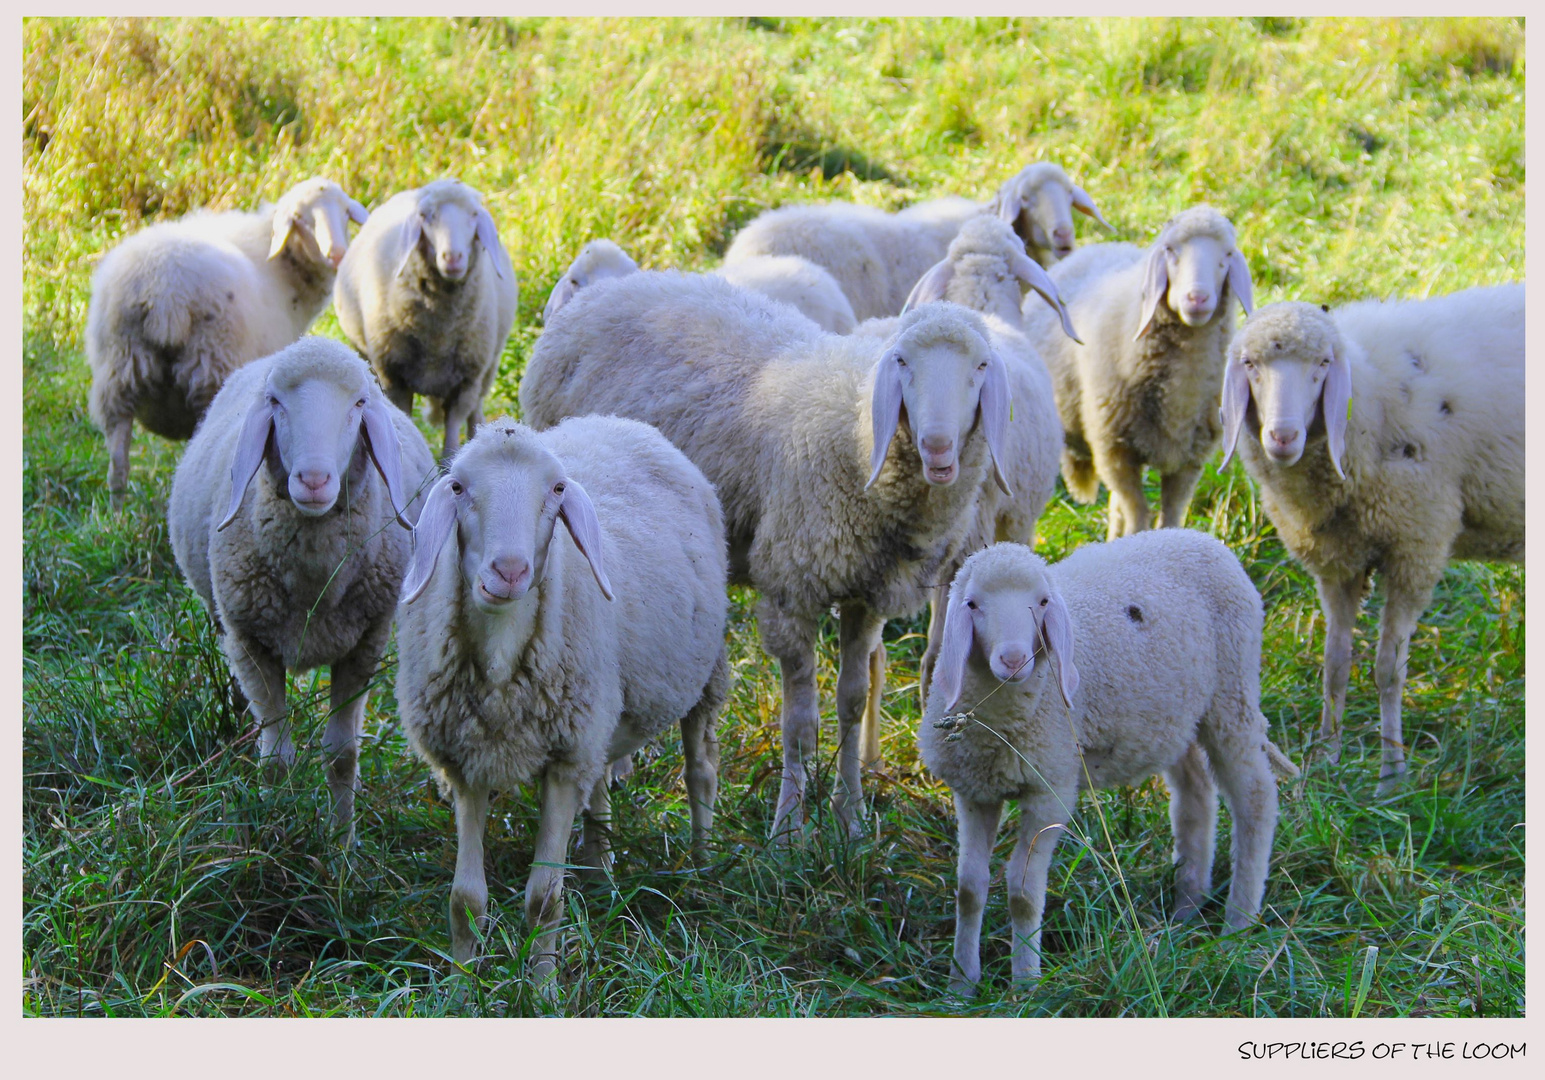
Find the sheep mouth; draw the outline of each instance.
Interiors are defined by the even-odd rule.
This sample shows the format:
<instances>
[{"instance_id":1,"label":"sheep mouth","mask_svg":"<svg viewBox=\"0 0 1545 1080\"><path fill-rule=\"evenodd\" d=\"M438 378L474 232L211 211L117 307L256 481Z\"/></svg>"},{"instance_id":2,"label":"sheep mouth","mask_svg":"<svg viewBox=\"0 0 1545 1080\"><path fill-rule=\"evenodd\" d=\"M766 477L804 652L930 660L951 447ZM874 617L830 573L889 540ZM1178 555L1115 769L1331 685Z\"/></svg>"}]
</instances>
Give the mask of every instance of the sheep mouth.
<instances>
[{"instance_id":1,"label":"sheep mouth","mask_svg":"<svg viewBox=\"0 0 1545 1080\"><path fill-rule=\"evenodd\" d=\"M335 497L327 497L315 499L307 499L292 497L292 502L303 515L315 517L323 515L330 511L335 503Z\"/></svg>"},{"instance_id":2,"label":"sheep mouth","mask_svg":"<svg viewBox=\"0 0 1545 1080\"><path fill-rule=\"evenodd\" d=\"M1072 253L1074 249L1072 245L1068 245L1062 246L1060 245L1053 248L1053 254L1060 260L1066 258Z\"/></svg>"},{"instance_id":3,"label":"sheep mouth","mask_svg":"<svg viewBox=\"0 0 1545 1080\"><path fill-rule=\"evenodd\" d=\"M502 607L511 603L517 598L513 589L510 595L502 595L492 592L483 582L479 580L476 595L481 606L494 608Z\"/></svg>"},{"instance_id":4,"label":"sheep mouth","mask_svg":"<svg viewBox=\"0 0 1545 1080\"><path fill-rule=\"evenodd\" d=\"M925 479L930 483L938 485L947 485L952 483L958 475L958 466L953 463L945 466L925 465Z\"/></svg>"}]
</instances>

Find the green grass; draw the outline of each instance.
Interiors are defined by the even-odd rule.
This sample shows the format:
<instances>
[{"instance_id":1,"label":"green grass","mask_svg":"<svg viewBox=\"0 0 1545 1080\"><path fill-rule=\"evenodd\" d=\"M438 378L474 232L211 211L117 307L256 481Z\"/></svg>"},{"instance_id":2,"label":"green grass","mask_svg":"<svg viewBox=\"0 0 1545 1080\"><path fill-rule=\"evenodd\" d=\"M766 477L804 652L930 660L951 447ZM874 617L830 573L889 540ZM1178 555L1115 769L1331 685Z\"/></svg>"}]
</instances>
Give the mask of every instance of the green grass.
<instances>
[{"instance_id":1,"label":"green grass","mask_svg":"<svg viewBox=\"0 0 1545 1080\"><path fill-rule=\"evenodd\" d=\"M1192 519L1236 550L1268 603L1262 701L1277 740L1306 771L1284 794L1263 926L1220 940L1220 902L1197 924L1174 928L1163 783L1086 796L1076 834L1060 847L1048 895L1045 978L1036 990L1010 989L1001 866L986 918L984 994L968 1007L945 994L953 920L954 826L946 790L922 769L914 745L920 621L893 623L884 772L869 782L871 838L848 845L828 825L789 855L764 847L778 771L778 678L757 644L749 592L732 592L734 691L722 722L722 785L712 864L692 870L678 745L668 736L617 796L618 865L611 885L571 889L562 994L544 1001L519 976L527 939L519 902L536 819L530 791L496 799L488 839L495 958L474 976L448 962L445 908L455 855L452 817L398 727L389 652L369 704L358 851L338 854L318 754L326 682L313 674L292 680L301 762L282 785L260 789L252 739L229 709L229 677L206 615L176 573L163 516L179 445L138 435L127 508L108 512L103 444L86 417L81 333L95 258L134 228L203 205L247 205L315 172L330 175L367 204L445 173L484 190L521 278L522 305L488 412L510 411L548 289L585 239L610 235L648 266L712 267L739 226L769 205L839 197L892 208L942 192L984 196L1028 160L1056 159L1093 195L1122 238L1140 243L1185 203L1209 200L1236 221L1261 301L1429 294L1522 277L1524 35L1521 20L869 21L744 20L24 21L24 550L23 1011L49 1015L971 1015L1486 1016L1523 1014L1524 570L1456 564L1413 640L1405 713L1412 782L1395 800L1374 799L1378 752L1372 611L1360 623L1342 764L1332 769L1307 752L1318 717L1322 629L1312 583L1285 553L1239 468L1203 479ZM1046 510L1038 547L1051 558L1104 535L1104 511L1062 497ZM834 642L820 648L826 726L820 790L830 781Z\"/></svg>"}]
</instances>

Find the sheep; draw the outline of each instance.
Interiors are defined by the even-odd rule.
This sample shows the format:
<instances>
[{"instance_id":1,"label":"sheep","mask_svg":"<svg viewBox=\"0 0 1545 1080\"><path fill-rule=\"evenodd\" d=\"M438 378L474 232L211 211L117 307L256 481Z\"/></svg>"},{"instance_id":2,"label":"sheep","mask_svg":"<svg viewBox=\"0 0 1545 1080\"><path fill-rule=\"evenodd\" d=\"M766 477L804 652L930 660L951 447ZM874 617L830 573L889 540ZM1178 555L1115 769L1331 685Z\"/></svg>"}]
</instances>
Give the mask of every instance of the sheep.
<instances>
[{"instance_id":1,"label":"sheep","mask_svg":"<svg viewBox=\"0 0 1545 1080\"><path fill-rule=\"evenodd\" d=\"M1195 206L1170 219L1146 254L1130 243L1085 246L1049 271L1087 342L1073 344L1038 301L1025 305L1025 327L1052 372L1066 440L1061 470L1069 491L1079 502L1094 502L1102 480L1111 490L1108 539L1149 528L1151 515L1142 487L1143 467L1152 466L1161 476L1160 527L1182 525L1204 464L1219 442L1220 430L1216 409L1236 298L1248 316L1253 309L1252 278L1229 219L1208 206Z\"/></svg>"},{"instance_id":2,"label":"sheep","mask_svg":"<svg viewBox=\"0 0 1545 1080\"><path fill-rule=\"evenodd\" d=\"M1395 792L1406 771L1400 712L1411 636L1450 558L1521 562L1524 554L1524 285L1516 284L1467 290L1437 299L1397 302L1362 301L1332 311L1304 303L1273 304L1255 313L1231 344L1222 392L1225 464L1237 445L1247 470L1260 486L1261 503L1289 551L1316 579L1325 621L1321 739L1332 739L1330 758L1339 761L1341 723L1350 671L1353 626L1374 570L1381 574L1386 592L1374 670L1379 696L1382 754L1378 794Z\"/></svg>"},{"instance_id":3,"label":"sheep","mask_svg":"<svg viewBox=\"0 0 1545 1080\"><path fill-rule=\"evenodd\" d=\"M891 214L869 207L838 203L784 207L761 214L736 235L725 256L726 267L756 256L799 255L829 272L843 289L858 320L898 314L915 282L947 253L947 246L965 220L990 210L1017 227L1037 261L1046 261L1072 248L1071 206L1105 223L1091 199L1054 164L1033 164L1004 184L993 200L985 204L958 197L937 198Z\"/></svg>"},{"instance_id":4,"label":"sheep","mask_svg":"<svg viewBox=\"0 0 1545 1080\"><path fill-rule=\"evenodd\" d=\"M154 224L126 239L106 254L93 274L85 335L86 356L93 377L88 402L91 419L104 432L109 456L108 487L113 509L121 508L127 487L134 420L165 439L188 440L229 374L254 359L278 351L304 334L329 301L336 268L348 245L346 217L363 224L368 212L332 181L314 177L291 188L276 202L252 211L196 211L176 221Z\"/></svg>"},{"instance_id":5,"label":"sheep","mask_svg":"<svg viewBox=\"0 0 1545 1080\"><path fill-rule=\"evenodd\" d=\"M790 842L803 817L807 766L816 753L819 724L814 648L821 613L840 606L841 663L837 688L840 775L832 800L837 819L851 834L860 834L862 798L856 725L868 699L869 662L886 618L915 611L956 533L965 529L989 462L1001 485L1009 407L1008 375L1003 361L991 352L982 318L953 304L930 304L903 317L889 342L827 334L790 309L710 276L648 271L584 289L554 320L538 341L519 389L523 415L539 429L575 413L616 413L653 423L697 464L720 491L729 539L731 579L759 589L758 621L763 648L781 663L784 771L771 827L775 843Z\"/></svg>"},{"instance_id":6,"label":"sheep","mask_svg":"<svg viewBox=\"0 0 1545 1080\"><path fill-rule=\"evenodd\" d=\"M449 910L453 957L470 962L488 905L482 844L490 791L542 780L542 810L524 909L538 936L531 964L539 982L554 972L567 841L577 812L585 812L580 864L606 866L607 760L625 757L674 721L681 724L694 844L700 853L711 827L717 784L716 714L728 691L724 529L718 499L702 473L653 428L619 417L582 417L541 432L503 418L481 427L432 487L414 535L416 546L399 608L397 697L406 735L454 799L459 848Z\"/></svg>"},{"instance_id":7,"label":"sheep","mask_svg":"<svg viewBox=\"0 0 1545 1080\"><path fill-rule=\"evenodd\" d=\"M807 260L796 257L771 256L748 259L714 272L738 287L749 289L794 307L828 332L844 334L853 330L856 324L851 307L837 282L826 271ZM620 247L610 240L600 239L588 242L553 289L544 310L545 324L586 284L639 271L639 267Z\"/></svg>"},{"instance_id":8,"label":"sheep","mask_svg":"<svg viewBox=\"0 0 1545 1080\"><path fill-rule=\"evenodd\" d=\"M906 309L944 299L979 312L989 329L990 343L1007 364L1014 407L1007 430L1005 472L1014 496L1003 495L993 483L983 482L973 526L943 563L938 584L929 589L930 616L927 646L920 666L919 693L925 692L941 640L948 583L967 554L996 541L1015 540L1033 547L1036 523L1054 491L1063 436L1049 372L1022 332L1021 303L1027 286L1060 311L1066 333L1074 334L1057 290L1044 270L1027 256L1011 226L996 215L983 214L967 221L951 243L946 257L921 278L907 299ZM883 685L884 645L871 661L870 705L864 713L861 759L865 768L879 764L878 711ZM884 337L893 331L894 318L862 323L857 332Z\"/></svg>"},{"instance_id":9,"label":"sheep","mask_svg":"<svg viewBox=\"0 0 1545 1080\"><path fill-rule=\"evenodd\" d=\"M181 573L214 618L226 657L259 727L259 755L270 775L282 775L295 761L285 694L285 674L330 665L330 713L323 739L335 825L346 830L345 844L354 842L353 807L359 785L358 754L368 687L385 648L410 550L406 527L419 517L419 492L433 471L433 456L410 419L386 401L365 363L344 344L317 337L306 337L280 351L237 369L216 396L174 473L168 511L169 536Z\"/></svg>"},{"instance_id":10,"label":"sheep","mask_svg":"<svg viewBox=\"0 0 1545 1080\"><path fill-rule=\"evenodd\" d=\"M518 289L514 271L479 191L451 178L394 195L372 214L340 266L334 298L340 325L353 346L371 362L389 399L411 417L415 392L430 396L436 423L443 417L445 458L456 452L463 422L469 438L482 421L481 402L491 387L517 311Z\"/></svg>"},{"instance_id":11,"label":"sheep","mask_svg":"<svg viewBox=\"0 0 1545 1080\"><path fill-rule=\"evenodd\" d=\"M1165 530L1082 547L1053 567L1022 545L1001 542L968 558L950 586L944 641L918 735L923 760L952 790L959 826L957 914L951 987L969 997L980 979L979 941L992 851L1005 799L1019 801L1019 837L1006 874L1013 927L1012 976L1034 981L1041 971L1040 939L1047 875L1054 849L1083 789L1131 785L1159 771L1170 788L1178 919L1194 917L1210 889L1216 827L1216 789L1221 788L1232 817L1232 876L1224 924L1233 931L1252 923L1261 908L1278 810L1274 777L1296 777L1298 769L1267 737L1267 722L1258 705L1263 614L1260 597L1235 557L1219 541L1193 530Z\"/></svg>"}]
</instances>

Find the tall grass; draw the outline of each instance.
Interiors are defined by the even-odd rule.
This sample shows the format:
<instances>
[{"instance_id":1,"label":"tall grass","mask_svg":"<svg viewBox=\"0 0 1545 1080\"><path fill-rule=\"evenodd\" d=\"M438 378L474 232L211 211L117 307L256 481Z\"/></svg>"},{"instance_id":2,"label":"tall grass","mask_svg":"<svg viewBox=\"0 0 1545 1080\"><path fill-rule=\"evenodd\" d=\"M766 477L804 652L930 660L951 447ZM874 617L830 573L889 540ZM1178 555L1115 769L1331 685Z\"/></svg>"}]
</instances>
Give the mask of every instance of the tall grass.
<instances>
[{"instance_id":1,"label":"tall grass","mask_svg":"<svg viewBox=\"0 0 1545 1080\"><path fill-rule=\"evenodd\" d=\"M473 976L446 959L445 902L454 859L452 818L397 726L389 653L369 704L359 850L343 856L329 833L317 738L326 710L324 677L292 680L301 763L278 788L260 788L251 737L230 709L230 680L206 616L179 577L165 535L164 504L180 446L141 436L126 510L108 513L101 439L86 419L81 334L94 260L130 231L201 205L248 206L318 172L369 204L443 173L483 189L519 272L523 302L488 413L510 409L547 290L585 239L610 235L648 266L712 267L738 227L766 206L836 197L891 208L944 192L984 196L1028 160L1058 160L1092 193L1123 239L1143 243L1178 206L1206 199L1237 222L1261 301L1429 294L1522 277L1524 52L1521 20L34 20L24 21L24 1010L49 1015L812 1015L958 1013L1006 1015L1519 1015L1522 1011L1523 569L1464 564L1449 570L1413 642L1405 713L1412 782L1398 799L1376 802L1377 721L1368 615L1360 628L1342 765L1331 769L1307 752L1318 713L1321 622L1311 582L1286 554L1239 469L1203 478L1192 519L1236 550L1268 603L1262 706L1305 777L1286 788L1263 926L1220 939L1221 904L1196 925L1173 926L1166 795L1160 782L1084 797L1083 826L1061 846L1048 893L1045 978L1036 990L1010 989L1002 889L988 904L984 996L967 1006L946 996L955 838L946 790L921 768L914 741L921 622L893 622L884 769L868 785L870 838L850 845L827 825L791 854L763 847L779 768L777 671L757 645L749 592L733 591L731 645L737 679L721 727L724 763L713 861L692 869L678 746L668 736L618 795L614 881L571 891L563 992L551 1002L519 978L527 934L519 904L536 816L528 792L497 799L488 840L496 958ZM1039 548L1051 558L1104 535L1104 511L1058 497L1041 523ZM830 713L835 649L821 641L821 688Z\"/></svg>"}]
</instances>

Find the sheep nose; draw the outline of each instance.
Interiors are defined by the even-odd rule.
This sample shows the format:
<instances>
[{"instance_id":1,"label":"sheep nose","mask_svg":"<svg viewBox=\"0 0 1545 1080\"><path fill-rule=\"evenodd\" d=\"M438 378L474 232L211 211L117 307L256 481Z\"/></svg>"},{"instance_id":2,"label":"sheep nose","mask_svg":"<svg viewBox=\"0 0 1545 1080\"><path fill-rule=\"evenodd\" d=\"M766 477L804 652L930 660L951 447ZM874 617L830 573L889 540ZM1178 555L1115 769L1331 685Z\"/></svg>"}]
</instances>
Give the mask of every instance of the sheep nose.
<instances>
[{"instance_id":1,"label":"sheep nose","mask_svg":"<svg viewBox=\"0 0 1545 1080\"><path fill-rule=\"evenodd\" d=\"M331 473L323 470L302 470L296 473L296 478L305 489L314 494L322 491L331 481Z\"/></svg>"},{"instance_id":2,"label":"sheep nose","mask_svg":"<svg viewBox=\"0 0 1545 1080\"><path fill-rule=\"evenodd\" d=\"M950 436L936 433L924 436L921 441L921 446L924 451L933 455L940 455L945 454L952 450L954 441Z\"/></svg>"},{"instance_id":3,"label":"sheep nose","mask_svg":"<svg viewBox=\"0 0 1545 1080\"><path fill-rule=\"evenodd\" d=\"M1053 240L1060 246L1071 245L1073 238L1073 230L1071 226L1059 226L1053 230Z\"/></svg>"},{"instance_id":4,"label":"sheep nose","mask_svg":"<svg viewBox=\"0 0 1545 1080\"><path fill-rule=\"evenodd\" d=\"M441 260L442 269L446 274L451 275L459 274L465 268L465 257L457 254L443 256Z\"/></svg>"},{"instance_id":5,"label":"sheep nose","mask_svg":"<svg viewBox=\"0 0 1545 1080\"><path fill-rule=\"evenodd\" d=\"M345 251L335 249L327 254L327 260L335 270L339 267L345 255Z\"/></svg>"},{"instance_id":6,"label":"sheep nose","mask_svg":"<svg viewBox=\"0 0 1545 1080\"><path fill-rule=\"evenodd\" d=\"M1194 307L1201 307L1210 301L1210 294L1205 291L1193 289L1187 292L1185 299L1188 304Z\"/></svg>"},{"instance_id":7,"label":"sheep nose","mask_svg":"<svg viewBox=\"0 0 1545 1080\"><path fill-rule=\"evenodd\" d=\"M491 561L490 568L497 577L513 588L519 586L529 573L529 563L523 556L501 556Z\"/></svg>"},{"instance_id":8,"label":"sheep nose","mask_svg":"<svg viewBox=\"0 0 1545 1080\"><path fill-rule=\"evenodd\" d=\"M1022 647L1015 645L1008 645L999 649L998 656L1002 669L1011 677L1019 674L1023 674L1028 665L1030 658Z\"/></svg>"},{"instance_id":9,"label":"sheep nose","mask_svg":"<svg viewBox=\"0 0 1545 1080\"><path fill-rule=\"evenodd\" d=\"M1268 432L1268 436L1272 443L1279 447L1285 448L1296 442L1299 436L1299 431L1297 427L1273 427Z\"/></svg>"}]
</instances>

